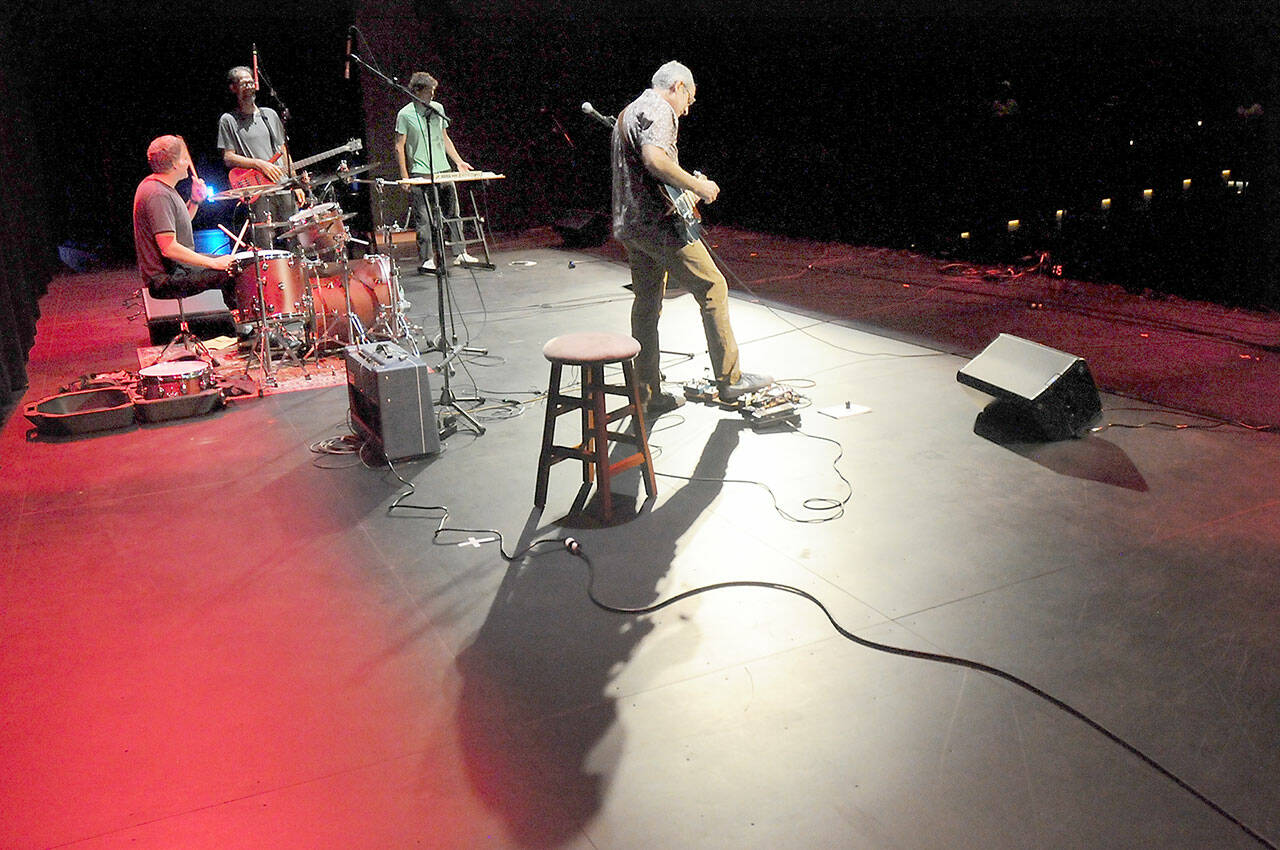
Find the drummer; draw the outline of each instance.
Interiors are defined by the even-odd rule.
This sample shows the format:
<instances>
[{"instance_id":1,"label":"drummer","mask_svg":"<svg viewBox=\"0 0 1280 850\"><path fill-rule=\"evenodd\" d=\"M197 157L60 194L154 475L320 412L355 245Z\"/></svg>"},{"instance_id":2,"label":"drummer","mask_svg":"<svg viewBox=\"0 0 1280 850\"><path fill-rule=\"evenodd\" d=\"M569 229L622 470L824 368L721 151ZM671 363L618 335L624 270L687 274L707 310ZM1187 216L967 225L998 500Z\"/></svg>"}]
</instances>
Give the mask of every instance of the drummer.
<instances>
[{"instance_id":1,"label":"drummer","mask_svg":"<svg viewBox=\"0 0 1280 850\"><path fill-rule=\"evenodd\" d=\"M238 172L251 183L270 184L279 182L289 174L289 158L283 124L274 110L256 105L257 87L252 70L244 65L231 68L227 75L229 89L236 102L235 108L219 118L217 146L222 150L224 166L232 170L233 183ZM261 196L249 206L254 224L264 225L269 222L285 226L297 208L292 193L282 192L268 196ZM253 242L260 248L276 247L274 240L278 229L268 226L253 227Z\"/></svg>"},{"instance_id":2,"label":"drummer","mask_svg":"<svg viewBox=\"0 0 1280 850\"><path fill-rule=\"evenodd\" d=\"M201 202L208 197L207 187L197 175L185 142L180 136L164 135L152 140L146 152L151 173L137 186L133 207L134 236L139 274L153 297L166 299L186 297L209 289L220 289L228 306L235 305L235 282L229 273L233 257L204 255L195 251L191 222ZM178 182L191 176L190 199L185 201L176 188Z\"/></svg>"}]
</instances>

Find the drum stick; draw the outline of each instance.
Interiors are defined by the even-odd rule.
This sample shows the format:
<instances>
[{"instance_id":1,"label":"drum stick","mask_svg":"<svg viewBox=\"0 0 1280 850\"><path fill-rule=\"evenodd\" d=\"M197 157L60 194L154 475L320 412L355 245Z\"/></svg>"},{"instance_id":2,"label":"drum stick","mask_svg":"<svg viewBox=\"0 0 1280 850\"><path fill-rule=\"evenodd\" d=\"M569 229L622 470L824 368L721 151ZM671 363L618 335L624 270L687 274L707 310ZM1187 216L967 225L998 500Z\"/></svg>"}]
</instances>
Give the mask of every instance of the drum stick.
<instances>
[{"instance_id":1,"label":"drum stick","mask_svg":"<svg viewBox=\"0 0 1280 850\"><path fill-rule=\"evenodd\" d=\"M244 249L245 246L240 237L235 234L223 225L220 223L216 226L231 238L238 248Z\"/></svg>"}]
</instances>

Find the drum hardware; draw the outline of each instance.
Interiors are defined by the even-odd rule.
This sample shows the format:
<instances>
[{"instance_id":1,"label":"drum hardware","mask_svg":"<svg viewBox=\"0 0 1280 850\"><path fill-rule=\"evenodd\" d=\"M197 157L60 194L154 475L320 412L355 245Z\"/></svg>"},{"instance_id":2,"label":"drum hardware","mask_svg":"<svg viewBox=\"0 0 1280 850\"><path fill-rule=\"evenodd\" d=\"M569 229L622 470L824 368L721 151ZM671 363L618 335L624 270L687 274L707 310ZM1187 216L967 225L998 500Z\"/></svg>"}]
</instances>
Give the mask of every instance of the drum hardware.
<instances>
[{"instance_id":1,"label":"drum hardware","mask_svg":"<svg viewBox=\"0 0 1280 850\"><path fill-rule=\"evenodd\" d=\"M290 228L277 236L275 240L295 239L301 252L305 257L309 252L317 259L335 259L346 254L346 244L350 238L344 223L355 217L355 213L343 214L336 201L304 208L289 218Z\"/></svg>"},{"instance_id":2,"label":"drum hardware","mask_svg":"<svg viewBox=\"0 0 1280 850\"><path fill-rule=\"evenodd\" d=\"M376 162L352 168L345 168L341 166L334 172L313 176L309 178L310 185L315 188L323 188L337 181L355 182L351 179L360 174L366 173L382 165Z\"/></svg>"},{"instance_id":3,"label":"drum hardware","mask_svg":"<svg viewBox=\"0 0 1280 850\"><path fill-rule=\"evenodd\" d=\"M229 188L212 196L211 201L219 202L228 200L243 201L251 201L260 196L273 196L287 193L301 186L296 178L290 177L274 183Z\"/></svg>"},{"instance_id":4,"label":"drum hardware","mask_svg":"<svg viewBox=\"0 0 1280 850\"><path fill-rule=\"evenodd\" d=\"M386 223L384 200L385 185L395 185L393 180L373 179L355 179L353 183L373 186L378 226L374 233L374 247L378 254L387 258L390 270L389 291L389 304L377 324L379 330L388 340L399 342L414 355L422 353L416 337L422 333L422 328L412 325L405 315L409 305L404 297L399 265L394 256L394 247L391 235L393 228ZM381 232L386 252L379 251L378 237Z\"/></svg>"},{"instance_id":5,"label":"drum hardware","mask_svg":"<svg viewBox=\"0 0 1280 850\"><path fill-rule=\"evenodd\" d=\"M367 341L367 332L351 295L351 271L349 262L344 253L336 260L338 275L321 276L321 270L332 271L331 264L317 261L308 261L315 281L308 285L308 295L312 308L310 326L314 338L311 344L318 357L320 349L326 340L335 340L343 345L361 344ZM343 291L338 305L331 305L332 298L327 296L334 292L336 286ZM345 341L341 335L341 323L338 316L345 318L347 335ZM372 313L372 308L363 312ZM330 329L331 318L334 324Z\"/></svg>"},{"instance_id":6,"label":"drum hardware","mask_svg":"<svg viewBox=\"0 0 1280 850\"><path fill-rule=\"evenodd\" d=\"M233 314L238 322L255 325L250 350L257 359L266 383L275 386L273 348L277 346L290 362L305 368L293 349L301 344L296 337L285 329L285 320L304 318L306 305L302 290L302 275L296 259L290 252L273 250L265 251L250 245L250 250L234 255L236 261L229 270L236 279L236 309ZM252 369L252 357L245 364L245 375Z\"/></svg>"},{"instance_id":7,"label":"drum hardware","mask_svg":"<svg viewBox=\"0 0 1280 850\"><path fill-rule=\"evenodd\" d=\"M220 364L209 351L200 337L190 332L188 321L186 316L182 297L177 297L177 301L179 312L179 331L164 347L151 365L157 365L164 361L170 349L176 346L180 346L187 351L216 367Z\"/></svg>"}]
</instances>

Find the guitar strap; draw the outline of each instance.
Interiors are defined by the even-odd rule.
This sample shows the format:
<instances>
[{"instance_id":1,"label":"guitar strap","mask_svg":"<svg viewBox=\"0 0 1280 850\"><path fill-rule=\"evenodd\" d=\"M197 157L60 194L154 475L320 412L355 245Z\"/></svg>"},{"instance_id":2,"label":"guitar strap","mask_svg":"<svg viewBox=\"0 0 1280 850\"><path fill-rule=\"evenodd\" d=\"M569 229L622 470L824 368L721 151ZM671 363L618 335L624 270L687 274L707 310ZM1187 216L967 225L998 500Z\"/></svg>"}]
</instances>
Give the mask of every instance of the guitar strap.
<instances>
[{"instance_id":1,"label":"guitar strap","mask_svg":"<svg viewBox=\"0 0 1280 850\"><path fill-rule=\"evenodd\" d=\"M259 108L255 108L254 120L261 119L265 126L268 133L270 148L269 158L275 154L277 149L274 132L270 122L266 117L264 112ZM241 155L252 158L254 155L248 146L247 141L242 134L242 129L236 121L235 134L241 148Z\"/></svg>"}]
</instances>

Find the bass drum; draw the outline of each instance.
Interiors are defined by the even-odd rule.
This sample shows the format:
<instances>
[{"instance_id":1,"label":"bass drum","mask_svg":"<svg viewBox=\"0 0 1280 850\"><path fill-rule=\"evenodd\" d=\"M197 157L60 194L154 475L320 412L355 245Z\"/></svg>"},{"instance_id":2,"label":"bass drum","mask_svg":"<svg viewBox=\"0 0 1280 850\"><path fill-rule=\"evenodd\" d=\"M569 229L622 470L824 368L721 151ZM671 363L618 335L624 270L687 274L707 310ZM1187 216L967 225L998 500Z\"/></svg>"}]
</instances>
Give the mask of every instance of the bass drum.
<instances>
[{"instance_id":1,"label":"bass drum","mask_svg":"<svg viewBox=\"0 0 1280 850\"><path fill-rule=\"evenodd\" d=\"M351 310L366 330L372 327L384 310L391 307L390 288L392 284L390 258L385 255L370 255L365 257L348 261ZM346 297L343 291L341 266L337 263L330 263L320 268L310 283L314 314L313 330L318 340L346 345L351 343L352 337Z\"/></svg>"},{"instance_id":2,"label":"bass drum","mask_svg":"<svg viewBox=\"0 0 1280 850\"><path fill-rule=\"evenodd\" d=\"M235 278L236 309L234 315L236 321L245 323L272 318L301 318L307 312L303 297L305 291L302 267L291 252L279 250L261 250L233 254L232 274ZM260 302L258 289L259 275L262 283L262 298Z\"/></svg>"}]
</instances>

